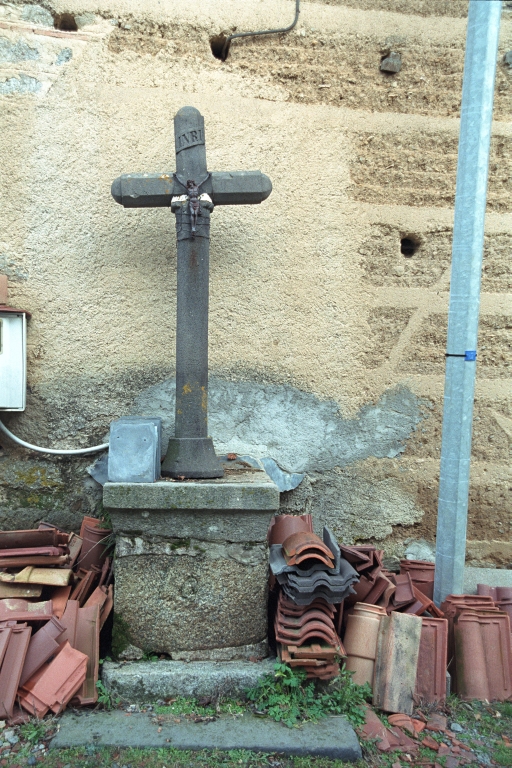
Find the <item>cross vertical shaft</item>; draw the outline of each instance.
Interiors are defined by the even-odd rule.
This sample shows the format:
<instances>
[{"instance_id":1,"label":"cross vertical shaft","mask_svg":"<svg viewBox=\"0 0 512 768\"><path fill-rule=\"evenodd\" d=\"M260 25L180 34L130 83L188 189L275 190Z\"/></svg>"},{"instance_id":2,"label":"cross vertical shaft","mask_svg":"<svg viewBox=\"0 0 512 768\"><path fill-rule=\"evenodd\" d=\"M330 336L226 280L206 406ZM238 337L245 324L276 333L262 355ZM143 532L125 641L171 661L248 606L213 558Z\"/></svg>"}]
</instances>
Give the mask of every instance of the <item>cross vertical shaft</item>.
<instances>
[{"instance_id":1,"label":"cross vertical shaft","mask_svg":"<svg viewBox=\"0 0 512 768\"><path fill-rule=\"evenodd\" d=\"M162 475L171 477L206 478L223 477L223 470L215 454L212 440L208 436L207 418L208 398L208 315L209 293L209 226L210 206L199 203L196 231L192 230L190 202L186 196L182 195L185 200L173 204L172 208L176 215L177 243L177 305L175 437L170 440L167 454L162 465ZM204 119L197 109L185 106L175 115L174 122L176 161L176 180L186 187L192 182L199 187L208 179L204 127Z\"/></svg>"}]
</instances>

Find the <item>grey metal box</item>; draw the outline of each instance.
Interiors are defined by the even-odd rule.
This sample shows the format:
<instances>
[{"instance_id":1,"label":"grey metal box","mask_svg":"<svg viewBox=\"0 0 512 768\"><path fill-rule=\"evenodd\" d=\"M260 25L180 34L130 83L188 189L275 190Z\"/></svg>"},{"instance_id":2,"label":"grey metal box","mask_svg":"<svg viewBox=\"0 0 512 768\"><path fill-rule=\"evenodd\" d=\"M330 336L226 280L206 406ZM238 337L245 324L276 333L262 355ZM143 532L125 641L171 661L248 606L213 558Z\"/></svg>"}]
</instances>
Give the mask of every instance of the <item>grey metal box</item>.
<instances>
[{"instance_id":1,"label":"grey metal box","mask_svg":"<svg viewBox=\"0 0 512 768\"><path fill-rule=\"evenodd\" d=\"M152 483L159 479L160 475L161 453L161 428L162 420L158 417L124 417L111 423L110 430L108 462L108 476L109 482Z\"/></svg>"},{"instance_id":2,"label":"grey metal box","mask_svg":"<svg viewBox=\"0 0 512 768\"><path fill-rule=\"evenodd\" d=\"M0 410L21 411L25 410L26 390L26 314L23 312L9 311L2 312L0 309Z\"/></svg>"}]
</instances>

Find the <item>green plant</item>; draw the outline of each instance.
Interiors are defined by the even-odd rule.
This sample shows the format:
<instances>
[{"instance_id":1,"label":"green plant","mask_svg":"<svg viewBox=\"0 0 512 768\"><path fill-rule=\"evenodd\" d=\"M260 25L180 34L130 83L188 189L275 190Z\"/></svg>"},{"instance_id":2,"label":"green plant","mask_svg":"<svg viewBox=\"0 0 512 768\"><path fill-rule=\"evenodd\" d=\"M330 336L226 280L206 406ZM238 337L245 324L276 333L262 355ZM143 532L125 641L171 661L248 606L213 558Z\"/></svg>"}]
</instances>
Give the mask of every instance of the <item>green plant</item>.
<instances>
[{"instance_id":1,"label":"green plant","mask_svg":"<svg viewBox=\"0 0 512 768\"><path fill-rule=\"evenodd\" d=\"M330 714L344 714L355 726L364 723L364 710L362 706L370 693L369 686L358 686L353 683L351 674L343 670L335 686L323 693L317 692L314 682L306 682L306 672L301 669L292 669L287 665L276 661L274 675L268 675L261 679L255 687L246 691L247 698L252 702L256 714L265 714L273 719L290 727L298 725L302 722L309 720L315 721Z\"/></svg>"},{"instance_id":2,"label":"green plant","mask_svg":"<svg viewBox=\"0 0 512 768\"><path fill-rule=\"evenodd\" d=\"M97 515L100 522L100 529L112 530L113 526L109 510L105 509L102 500L97 507Z\"/></svg>"},{"instance_id":3,"label":"green plant","mask_svg":"<svg viewBox=\"0 0 512 768\"><path fill-rule=\"evenodd\" d=\"M500 766L504 766L508 767L512 766L512 748L508 747L502 743L498 743L492 755L492 757L495 763Z\"/></svg>"},{"instance_id":4,"label":"green plant","mask_svg":"<svg viewBox=\"0 0 512 768\"><path fill-rule=\"evenodd\" d=\"M143 661L157 662L159 659L157 655L149 651L148 652L144 652L142 658Z\"/></svg>"},{"instance_id":5,"label":"green plant","mask_svg":"<svg viewBox=\"0 0 512 768\"><path fill-rule=\"evenodd\" d=\"M45 738L48 727L48 723L45 721L32 720L27 723L20 726L20 732L22 737L28 741L33 743L37 743Z\"/></svg>"},{"instance_id":6,"label":"green plant","mask_svg":"<svg viewBox=\"0 0 512 768\"><path fill-rule=\"evenodd\" d=\"M105 709L109 711L115 708L120 702L120 698L116 696L108 690L102 681L98 680L96 683L96 687L98 691L98 704L102 706Z\"/></svg>"},{"instance_id":7,"label":"green plant","mask_svg":"<svg viewBox=\"0 0 512 768\"><path fill-rule=\"evenodd\" d=\"M218 714L225 714L238 715L246 711L242 703L229 699L216 701L201 702L193 698L178 697L163 705L154 705L153 711L157 715L188 716L186 715L214 716Z\"/></svg>"},{"instance_id":8,"label":"green plant","mask_svg":"<svg viewBox=\"0 0 512 768\"><path fill-rule=\"evenodd\" d=\"M359 685L355 684L352 679L353 673L343 668L340 672L339 676L335 681L331 689L322 696L322 703L327 713L345 715L354 726L359 726L364 724L365 720L365 711L364 706L365 702L371 699L372 692L369 684Z\"/></svg>"}]
</instances>

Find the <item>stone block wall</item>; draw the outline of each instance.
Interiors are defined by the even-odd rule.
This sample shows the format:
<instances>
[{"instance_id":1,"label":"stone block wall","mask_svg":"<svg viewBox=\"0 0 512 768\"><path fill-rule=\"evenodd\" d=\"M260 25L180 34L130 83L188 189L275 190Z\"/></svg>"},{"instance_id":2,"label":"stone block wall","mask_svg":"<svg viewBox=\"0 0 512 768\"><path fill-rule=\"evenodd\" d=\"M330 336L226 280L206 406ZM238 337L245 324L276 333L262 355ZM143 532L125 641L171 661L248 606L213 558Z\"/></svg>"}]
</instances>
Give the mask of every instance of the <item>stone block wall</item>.
<instances>
[{"instance_id":1,"label":"stone block wall","mask_svg":"<svg viewBox=\"0 0 512 768\"><path fill-rule=\"evenodd\" d=\"M0 272L10 277L10 303L30 310L27 410L3 418L13 431L35 444L72 447L103 442L111 419L130 413L163 415L166 438L172 430L175 321L175 252L173 216L165 209L124 210L110 199L110 182L122 172L174 170L172 116L182 105L193 104L205 115L208 164L213 170L260 169L272 178L275 191L262 206L215 210L212 219L210 346L211 389L210 428L218 449L272 457L286 470L307 473L299 489L282 495L283 509L313 512L317 526L327 521L344 541L381 541L391 556L399 557L408 538L433 540L435 531L453 207L467 0L302 0L299 26L288 35L234 41L226 63L213 57L209 40L221 32L285 26L293 17L292 0L241 4L233 0L209 0L208 4L115 0L107 8L95 0L42 0L39 6L16 2L0 8L0 129L3 173L0 178L4 227L0 239ZM484 258L468 536L468 562L510 566L512 559L508 461L512 423L508 369L510 358L510 116L512 71L502 59L510 44L512 9L505 1L497 72ZM101 494L85 471L89 460L53 460L17 451L3 437L0 464L0 527L23 527L46 517L75 528L82 513L97 510ZM380 61L391 49L402 55L402 70L393 76L379 71Z\"/></svg>"}]
</instances>

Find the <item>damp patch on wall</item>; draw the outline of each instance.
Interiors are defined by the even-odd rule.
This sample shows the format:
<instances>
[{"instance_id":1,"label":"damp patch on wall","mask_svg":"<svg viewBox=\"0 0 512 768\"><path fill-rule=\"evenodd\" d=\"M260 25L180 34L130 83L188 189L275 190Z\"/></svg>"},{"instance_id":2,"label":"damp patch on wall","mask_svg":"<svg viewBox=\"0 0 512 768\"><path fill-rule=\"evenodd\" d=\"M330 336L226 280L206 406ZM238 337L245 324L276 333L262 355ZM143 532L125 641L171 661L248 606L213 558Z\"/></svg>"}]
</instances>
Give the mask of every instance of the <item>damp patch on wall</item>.
<instances>
[{"instance_id":1,"label":"damp patch on wall","mask_svg":"<svg viewBox=\"0 0 512 768\"><path fill-rule=\"evenodd\" d=\"M421 419L424 402L403 385L386 391L377 403L365 405L353 419L344 417L335 401L321 399L315 395L287 385L240 381L234 382L211 376L209 388L209 431L212 435L217 453L232 452L260 457L272 457L281 468L289 472L302 472L310 470L328 470L336 466L345 466L371 456L378 458L393 458L404 451L406 440L411 436ZM166 380L147 389L138 396L131 415L161 416L163 420L164 445L171 435L174 425L175 384L173 380Z\"/></svg>"}]
</instances>

